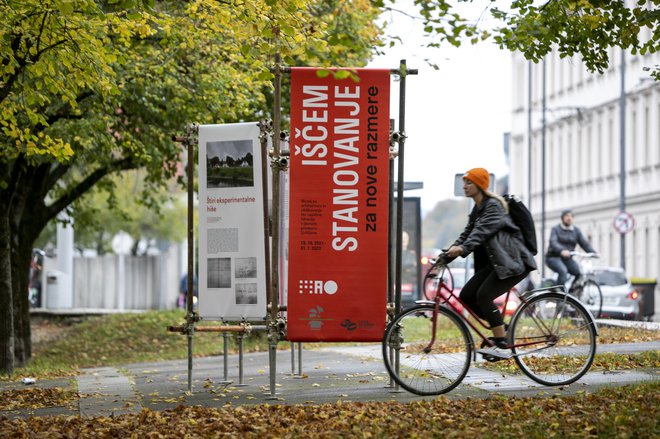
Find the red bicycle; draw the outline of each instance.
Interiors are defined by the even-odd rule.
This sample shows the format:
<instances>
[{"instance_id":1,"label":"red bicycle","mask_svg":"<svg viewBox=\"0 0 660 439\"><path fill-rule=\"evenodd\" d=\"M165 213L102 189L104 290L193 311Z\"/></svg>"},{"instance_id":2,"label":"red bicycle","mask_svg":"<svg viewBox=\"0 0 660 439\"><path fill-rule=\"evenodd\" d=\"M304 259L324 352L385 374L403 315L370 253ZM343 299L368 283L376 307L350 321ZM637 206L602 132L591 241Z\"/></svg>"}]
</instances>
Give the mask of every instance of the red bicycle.
<instances>
[{"instance_id":1,"label":"red bicycle","mask_svg":"<svg viewBox=\"0 0 660 439\"><path fill-rule=\"evenodd\" d=\"M491 328L454 294L451 270L445 262L445 257L441 254L426 274L424 291L427 299L395 316L387 326L382 343L385 366L395 382L406 390L419 395L436 395L446 393L458 386L467 374L471 361L477 361L476 340L481 340L481 346L492 346L493 342L484 333ZM588 371L594 359L596 348L597 327L591 315L581 303L556 286L532 290L521 294L514 289L506 296L504 308L511 295L516 295L521 303L510 321L507 335L512 357L522 372L538 383L550 386L565 385L576 381ZM486 355L484 361L496 361L500 359Z\"/></svg>"}]
</instances>

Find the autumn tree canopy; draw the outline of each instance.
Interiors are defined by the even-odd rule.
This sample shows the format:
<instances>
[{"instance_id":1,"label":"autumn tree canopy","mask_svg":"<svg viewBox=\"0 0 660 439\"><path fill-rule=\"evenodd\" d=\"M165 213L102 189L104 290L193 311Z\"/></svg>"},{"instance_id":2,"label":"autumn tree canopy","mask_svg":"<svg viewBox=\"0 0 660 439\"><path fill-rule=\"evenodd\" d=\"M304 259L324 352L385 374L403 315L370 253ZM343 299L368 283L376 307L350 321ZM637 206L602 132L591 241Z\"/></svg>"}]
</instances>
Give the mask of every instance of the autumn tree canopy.
<instances>
[{"instance_id":1,"label":"autumn tree canopy","mask_svg":"<svg viewBox=\"0 0 660 439\"><path fill-rule=\"evenodd\" d=\"M609 59L608 48L615 47L627 49L634 54L654 53L660 49L660 0L623 1L619 0L517 0L513 1L481 0L413 0L420 12L425 33L429 36L431 46L450 44L457 47L466 42L476 43L485 40L492 40L502 48L522 53L527 59L537 62L552 51L558 52L561 58L577 55L591 72L603 72L613 60ZM464 16L458 9L461 3L471 3L480 8L480 15L473 17ZM384 8L397 9L397 0L377 0ZM649 66L657 80L660 66ZM493 18L495 23L485 26L485 17Z\"/></svg>"},{"instance_id":2,"label":"autumn tree canopy","mask_svg":"<svg viewBox=\"0 0 660 439\"><path fill-rule=\"evenodd\" d=\"M180 151L171 139L173 133L182 131L189 122L216 123L252 120L271 114L264 91L272 90L270 69L276 53L287 62L307 62L319 65L341 64L364 65L374 47L378 46L379 29L373 24L379 12L368 0L226 0L167 1L11 0L0 3L0 162L0 371L9 371L28 360L31 348L27 294L27 276L31 247L42 229L61 212L75 206L78 216L85 205L81 197L93 191L113 192L116 180L107 177L116 172L141 168L145 172L141 201L148 205L159 187L175 175Z\"/></svg>"}]
</instances>

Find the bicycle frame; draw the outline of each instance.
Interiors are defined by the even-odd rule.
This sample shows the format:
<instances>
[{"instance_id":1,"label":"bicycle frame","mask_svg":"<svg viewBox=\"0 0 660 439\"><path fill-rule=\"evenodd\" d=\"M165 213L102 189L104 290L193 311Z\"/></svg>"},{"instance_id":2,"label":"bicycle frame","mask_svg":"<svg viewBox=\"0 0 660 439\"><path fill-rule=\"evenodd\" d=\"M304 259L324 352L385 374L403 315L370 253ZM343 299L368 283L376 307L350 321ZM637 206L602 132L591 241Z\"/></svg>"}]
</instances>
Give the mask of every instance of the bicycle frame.
<instances>
[{"instance_id":1,"label":"bicycle frame","mask_svg":"<svg viewBox=\"0 0 660 439\"><path fill-rule=\"evenodd\" d=\"M433 325L433 334L428 346L424 350L429 353L435 341L436 320L439 307L441 303L446 307L450 309L480 337L485 342L490 346L494 345L482 331L492 329L486 321L480 317L454 293L453 282L453 276L449 267L445 265L439 266L435 263L428 271L424 280L424 288L426 285L426 281L430 279L434 279L437 273L438 283L435 292L435 296L432 302L436 305L434 306ZM521 305L527 303L527 298L514 287L506 293L504 304L505 310L512 290L515 290L514 294L520 299ZM460 304L479 325L481 329L461 312L460 309L449 299L453 299ZM510 345L512 348L529 346L544 343L545 340ZM452 278L452 287L450 288L445 281L444 271L448 272L450 280ZM531 316L539 324L548 329L541 319L536 316ZM444 292L446 297L441 293Z\"/></svg>"}]
</instances>

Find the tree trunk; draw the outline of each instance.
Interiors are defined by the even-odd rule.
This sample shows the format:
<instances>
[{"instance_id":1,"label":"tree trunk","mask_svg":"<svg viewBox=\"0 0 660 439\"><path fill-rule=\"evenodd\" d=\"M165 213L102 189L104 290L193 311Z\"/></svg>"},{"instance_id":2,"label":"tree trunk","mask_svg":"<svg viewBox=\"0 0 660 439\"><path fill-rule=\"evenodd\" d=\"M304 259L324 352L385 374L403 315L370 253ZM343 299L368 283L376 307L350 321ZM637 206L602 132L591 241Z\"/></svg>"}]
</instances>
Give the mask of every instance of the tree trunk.
<instances>
[{"instance_id":1,"label":"tree trunk","mask_svg":"<svg viewBox=\"0 0 660 439\"><path fill-rule=\"evenodd\" d=\"M31 334L28 290L29 292L29 267L32 250L32 241L26 242L19 240L16 247L12 248L11 268L12 274L12 290L16 293L13 295L14 323L14 329L15 363L16 367L25 366L31 357Z\"/></svg>"},{"instance_id":2,"label":"tree trunk","mask_svg":"<svg viewBox=\"0 0 660 439\"><path fill-rule=\"evenodd\" d=\"M9 186L6 193L9 194L10 203L7 210L8 223L10 234L10 254L11 286L13 303L14 353L15 367L24 366L29 360L31 356L31 337L28 290L29 278L29 266L34 240L43 227L44 210L39 208L39 205L33 202L29 203L29 197L33 196L39 186L39 180L35 178L36 167L23 166L16 169L14 184ZM25 164L22 159L18 162Z\"/></svg>"},{"instance_id":3,"label":"tree trunk","mask_svg":"<svg viewBox=\"0 0 660 439\"><path fill-rule=\"evenodd\" d=\"M48 194L72 165L56 165L50 162L32 167L20 153L14 162L0 162L0 175L8 174L5 187L0 186L0 372L12 371L16 367L25 365L31 357L31 336L28 289L29 281L29 267L33 244L47 223L71 203L83 195L102 178L112 172L135 168L131 158L126 158L95 169L84 180L73 187L63 196L48 206L44 203Z\"/></svg>"},{"instance_id":4,"label":"tree trunk","mask_svg":"<svg viewBox=\"0 0 660 439\"><path fill-rule=\"evenodd\" d=\"M14 342L13 297L12 290L10 228L7 214L8 210L4 204L0 202L0 373L10 373L14 370L15 364Z\"/></svg>"}]
</instances>

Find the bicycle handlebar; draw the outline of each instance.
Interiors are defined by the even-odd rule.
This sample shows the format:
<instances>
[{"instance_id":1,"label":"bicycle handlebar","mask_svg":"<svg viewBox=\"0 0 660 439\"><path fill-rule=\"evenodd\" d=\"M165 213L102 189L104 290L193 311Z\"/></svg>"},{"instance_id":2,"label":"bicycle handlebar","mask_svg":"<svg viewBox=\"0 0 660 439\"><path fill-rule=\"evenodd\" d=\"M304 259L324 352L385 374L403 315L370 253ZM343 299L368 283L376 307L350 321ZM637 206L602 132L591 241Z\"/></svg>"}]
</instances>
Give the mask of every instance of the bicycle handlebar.
<instances>
[{"instance_id":1,"label":"bicycle handlebar","mask_svg":"<svg viewBox=\"0 0 660 439\"><path fill-rule=\"evenodd\" d=\"M576 256L581 258L590 259L596 259L600 257L597 253L592 252L586 253L575 251L571 251L570 254L572 256Z\"/></svg>"},{"instance_id":2,"label":"bicycle handlebar","mask_svg":"<svg viewBox=\"0 0 660 439\"><path fill-rule=\"evenodd\" d=\"M452 258L449 257L446 252L442 252L435 258L430 258L429 261L433 267L440 266L445 266L450 262Z\"/></svg>"}]
</instances>

